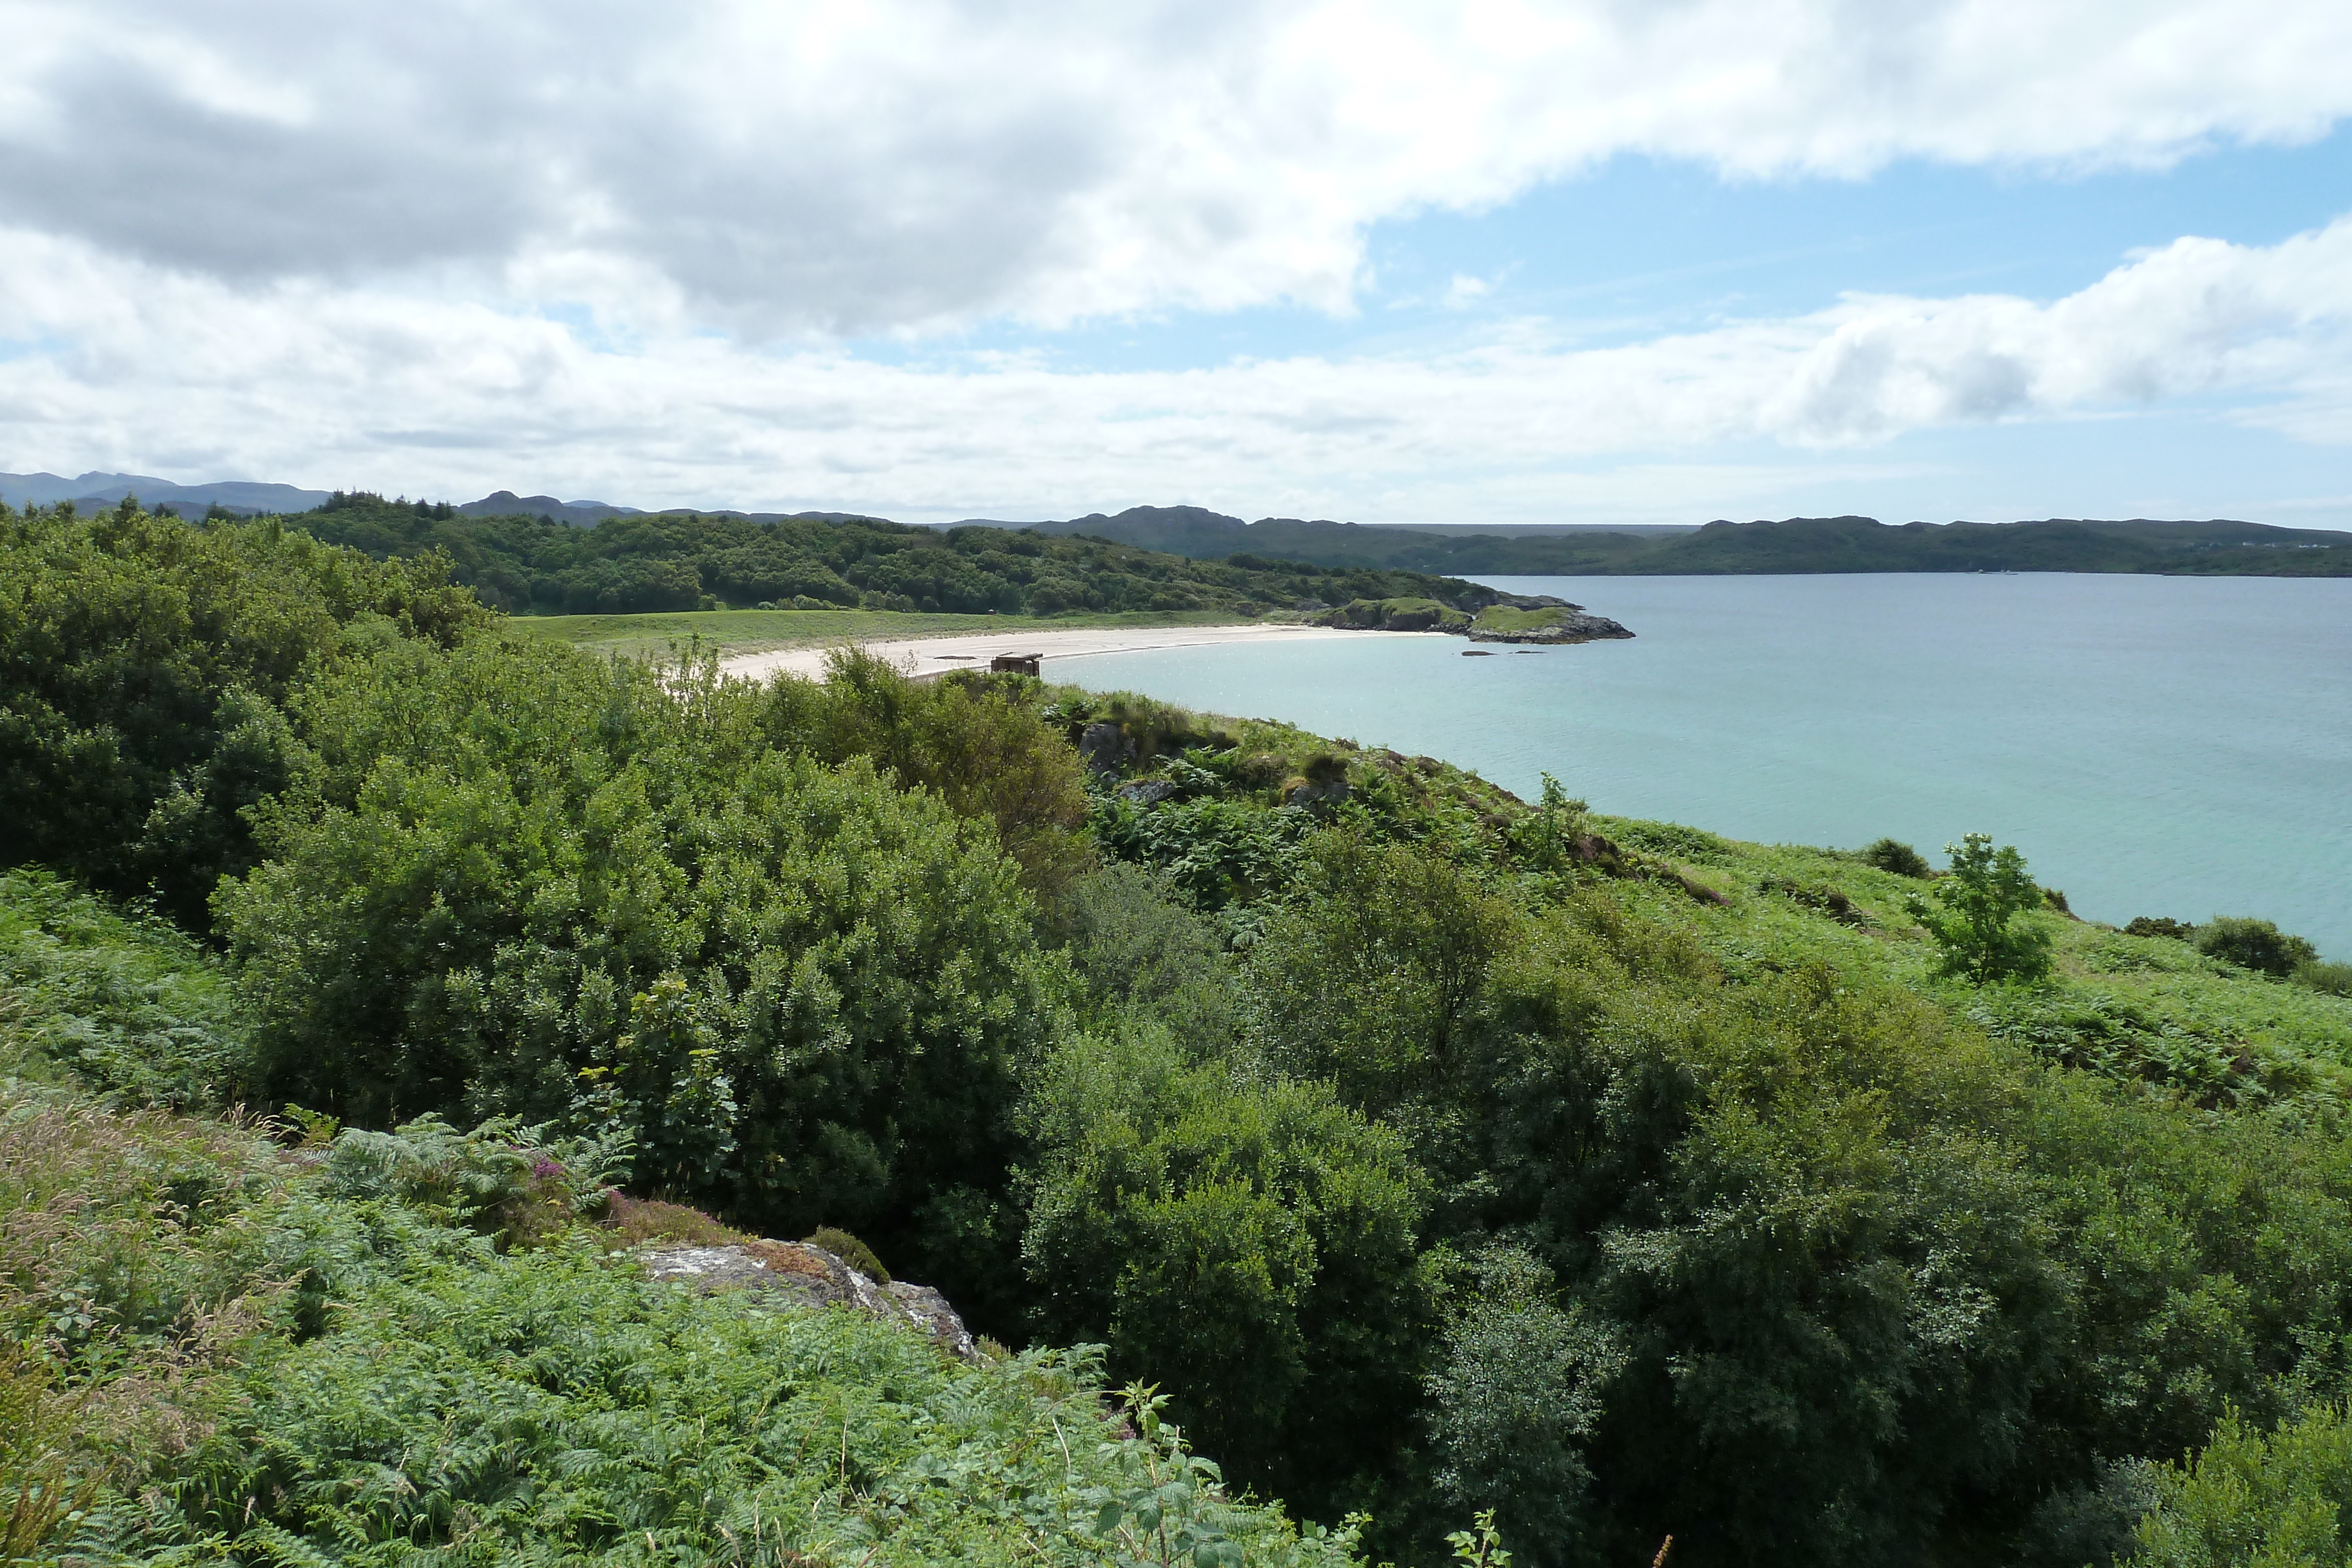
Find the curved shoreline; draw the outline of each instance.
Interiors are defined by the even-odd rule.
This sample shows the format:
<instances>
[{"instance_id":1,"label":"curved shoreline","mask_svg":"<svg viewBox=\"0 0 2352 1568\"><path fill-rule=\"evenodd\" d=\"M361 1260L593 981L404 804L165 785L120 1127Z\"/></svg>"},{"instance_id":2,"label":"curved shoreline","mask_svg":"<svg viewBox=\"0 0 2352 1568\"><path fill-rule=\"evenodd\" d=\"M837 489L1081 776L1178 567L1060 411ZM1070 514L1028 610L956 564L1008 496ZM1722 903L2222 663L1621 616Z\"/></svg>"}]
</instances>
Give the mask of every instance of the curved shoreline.
<instances>
[{"instance_id":1,"label":"curved shoreline","mask_svg":"<svg viewBox=\"0 0 2352 1568\"><path fill-rule=\"evenodd\" d=\"M1077 628L988 633L950 633L929 637L855 641L855 644L906 670L912 677L924 680L958 669L986 668L993 657L1031 654L1047 661L1106 654L1240 643L1286 643L1374 637L1419 637L1426 632L1370 631L1295 624L1243 623L1225 625L1144 628ZM827 655L839 643L742 654L722 659L720 667L727 675L763 680L780 673L806 677L821 676Z\"/></svg>"}]
</instances>

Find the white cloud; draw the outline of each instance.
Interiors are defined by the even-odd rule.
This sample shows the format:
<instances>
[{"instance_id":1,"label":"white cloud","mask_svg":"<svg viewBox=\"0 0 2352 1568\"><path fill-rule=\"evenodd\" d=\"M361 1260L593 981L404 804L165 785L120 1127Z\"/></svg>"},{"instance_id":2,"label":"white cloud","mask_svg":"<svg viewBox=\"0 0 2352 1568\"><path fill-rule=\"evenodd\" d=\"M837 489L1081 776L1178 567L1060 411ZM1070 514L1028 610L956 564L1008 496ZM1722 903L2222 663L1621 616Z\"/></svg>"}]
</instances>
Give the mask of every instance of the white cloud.
<instances>
[{"instance_id":1,"label":"white cloud","mask_svg":"<svg viewBox=\"0 0 2352 1568\"><path fill-rule=\"evenodd\" d=\"M0 0L0 216L17 225L238 283L429 277L479 298L592 306L619 332L675 313L755 334L915 329L1005 312L1046 324L1120 312L1294 301L1345 311L1360 292L1368 225L1429 208L1475 209L1622 152L1695 159L1734 176L1859 175L1904 157L2031 166L2161 165L2209 142L2308 140L2352 109L2352 11L2336 0L1593 0L1455 6L1205 0L1007 6L929 0L646 6L609 0L415 0L397 7L280 0Z\"/></svg>"},{"instance_id":2,"label":"white cloud","mask_svg":"<svg viewBox=\"0 0 2352 1568\"><path fill-rule=\"evenodd\" d=\"M86 242L0 231L0 340L21 346L0 364L1 467L123 467L194 479L234 475L466 497L499 485L638 503L858 507L907 516L1009 515L1181 497L1236 510L1401 518L1538 518L1585 504L1685 518L1844 465L1856 475L1901 465L1839 455L1910 431L2013 418L2096 413L2184 395L2223 393L2264 419L2323 439L2352 439L2352 217L2270 247L2187 238L2129 261L2079 292L2044 305L2008 296L1848 298L1830 309L1601 349L1549 347L1539 328L1508 325L1433 353L1284 358L1171 371L1067 372L1022 355L893 367L821 346L779 351L653 319L619 348L558 320L407 284L235 283L111 256ZM1780 479L1712 467L1725 451L1777 444L1807 452Z\"/></svg>"}]
</instances>

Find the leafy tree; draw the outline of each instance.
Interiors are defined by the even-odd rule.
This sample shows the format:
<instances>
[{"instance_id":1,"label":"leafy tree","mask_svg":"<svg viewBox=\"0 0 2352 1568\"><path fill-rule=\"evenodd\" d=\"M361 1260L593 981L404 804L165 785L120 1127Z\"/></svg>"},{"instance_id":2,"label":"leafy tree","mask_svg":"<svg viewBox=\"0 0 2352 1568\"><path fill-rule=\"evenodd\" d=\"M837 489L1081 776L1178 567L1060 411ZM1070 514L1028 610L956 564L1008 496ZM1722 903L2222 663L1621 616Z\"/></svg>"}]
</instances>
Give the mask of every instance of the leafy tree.
<instances>
[{"instance_id":1,"label":"leafy tree","mask_svg":"<svg viewBox=\"0 0 2352 1568\"><path fill-rule=\"evenodd\" d=\"M409 561L382 564L268 524L197 526L142 511L131 499L88 517L66 507L0 512L0 819L10 823L8 862L47 864L117 894L152 894L182 922L201 926L216 880L249 869L257 858L246 812L289 782L305 764L303 749L278 711L298 682L387 641L414 639L446 647L487 625L490 618L468 592L447 584L448 561L429 552Z\"/></svg>"},{"instance_id":2,"label":"leafy tree","mask_svg":"<svg viewBox=\"0 0 2352 1568\"><path fill-rule=\"evenodd\" d=\"M1107 1338L1115 1367L1162 1379L1187 1429L1238 1479L1326 1518L1370 1501L1395 1452L1361 1436L1410 1424L1428 1288L1414 1253L1423 1196L1400 1139L1338 1103L1325 1086L1272 1079L1232 1059L1193 1063L1163 1034L1069 1042L1045 1069L1025 1111L1038 1153L1024 1252L1036 1293L1036 1326L1050 1338Z\"/></svg>"},{"instance_id":3,"label":"leafy tree","mask_svg":"<svg viewBox=\"0 0 2352 1568\"><path fill-rule=\"evenodd\" d=\"M1522 1249L1498 1247L1478 1260L1475 1282L1449 1310L1442 1364L1425 1378L1436 1493L1456 1516L1486 1503L1520 1559L1535 1567L1576 1560L1587 1520L1591 1475L1578 1447L1599 1422L1605 1386L1624 1365L1622 1334L1573 1302L1560 1304L1550 1270Z\"/></svg>"},{"instance_id":4,"label":"leafy tree","mask_svg":"<svg viewBox=\"0 0 2352 1568\"><path fill-rule=\"evenodd\" d=\"M1930 886L1934 904L1915 896L1906 902L1906 911L1926 925L1942 951L1941 972L1979 984L2006 979L2032 981L2049 973L2052 941L2046 931L2016 916L2042 906L2043 898L2014 845L1994 849L1990 835L1971 832L1958 844L1945 846L1951 862L1948 873Z\"/></svg>"},{"instance_id":5,"label":"leafy tree","mask_svg":"<svg viewBox=\"0 0 2352 1568\"><path fill-rule=\"evenodd\" d=\"M931 789L961 815L988 818L995 825L1000 844L1021 863L1033 887L1054 894L1092 860L1078 836L1088 809L1076 755L1036 711L1036 683L1021 676L958 676L919 684L873 653L845 648L831 656L823 683L780 677L767 686L762 725L772 744L836 764L865 758L906 787Z\"/></svg>"},{"instance_id":6,"label":"leafy tree","mask_svg":"<svg viewBox=\"0 0 2352 1568\"><path fill-rule=\"evenodd\" d=\"M2283 932L2270 920L2218 916L2195 929L2193 940L2200 951L2239 967L2280 978L2291 977L2299 966L2317 960L2316 948L2306 939Z\"/></svg>"},{"instance_id":7,"label":"leafy tree","mask_svg":"<svg viewBox=\"0 0 2352 1568\"><path fill-rule=\"evenodd\" d=\"M862 758L836 769L767 745L759 692L694 671L609 664L562 648L482 641L446 653L404 645L303 695L296 709L320 758L304 787L265 814L270 860L221 892L220 915L253 1001L272 1092L375 1126L427 1111L616 1124L637 1139L639 1178L799 1234L823 1220L891 1232L938 1190L1001 1179L1014 1062L1054 1026L1027 898L987 824L957 818L932 796L892 790Z\"/></svg>"},{"instance_id":8,"label":"leafy tree","mask_svg":"<svg viewBox=\"0 0 2352 1568\"><path fill-rule=\"evenodd\" d=\"M2130 1568L2270 1568L2270 1564L2336 1564L2347 1560L2346 1515L2352 1512L2352 1425L2340 1406L2326 1405L2263 1432L2233 1412L2225 1416L2200 1454L2155 1471L2158 1502L2140 1522Z\"/></svg>"},{"instance_id":9,"label":"leafy tree","mask_svg":"<svg viewBox=\"0 0 2352 1568\"><path fill-rule=\"evenodd\" d=\"M1430 1099L1457 1076L1475 1034L1476 1006L1489 969L1513 933L1510 911L1454 862L1423 849L1375 842L1358 831L1342 829L1322 833L1312 842L1295 897L1251 950L1248 976L1253 1032L1274 1059L1299 1075L1331 1078L1346 1099L1376 1115L1412 1099Z\"/></svg>"}]
</instances>

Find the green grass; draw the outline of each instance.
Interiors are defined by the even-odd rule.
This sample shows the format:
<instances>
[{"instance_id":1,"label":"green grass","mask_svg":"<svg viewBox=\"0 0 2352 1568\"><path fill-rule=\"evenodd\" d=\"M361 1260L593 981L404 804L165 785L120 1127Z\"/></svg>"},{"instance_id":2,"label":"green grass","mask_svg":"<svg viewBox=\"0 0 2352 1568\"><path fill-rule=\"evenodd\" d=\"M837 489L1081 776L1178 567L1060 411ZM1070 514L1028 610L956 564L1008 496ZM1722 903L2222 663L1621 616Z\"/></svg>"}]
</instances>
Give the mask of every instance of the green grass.
<instances>
[{"instance_id":1,"label":"green grass","mask_svg":"<svg viewBox=\"0 0 2352 1568\"><path fill-rule=\"evenodd\" d=\"M1233 624L1239 619L1225 612L1076 612L1051 617L848 610L732 611L513 618L509 624L523 633L622 653L660 653L669 644L698 637L705 644L730 653L822 645L843 642L1088 628Z\"/></svg>"},{"instance_id":2,"label":"green grass","mask_svg":"<svg viewBox=\"0 0 2352 1568\"><path fill-rule=\"evenodd\" d=\"M1700 906L1666 883L1621 883L1619 895L1697 935L1730 970L1791 969L1815 960L1868 971L1926 993L1998 1036L2031 1045L2049 1059L2114 1076L2154 1082L2214 1102L2352 1101L2352 1001L2208 958L2182 941L2129 936L2111 927L2046 912L2027 916L2053 933L2056 965L2050 980L2032 988L1974 988L1936 977L1936 946L1904 907L1927 883L1879 871L1835 850L1740 842L1675 825L1595 816L1598 831L1673 865L1729 898L1724 908ZM1855 913L1847 922L1832 918L1805 894L1843 893Z\"/></svg>"},{"instance_id":3,"label":"green grass","mask_svg":"<svg viewBox=\"0 0 2352 1568\"><path fill-rule=\"evenodd\" d=\"M1478 614L1475 624L1480 628L1505 633L1520 633L1557 624L1567 612L1556 607L1526 610L1497 604L1487 607Z\"/></svg>"}]
</instances>

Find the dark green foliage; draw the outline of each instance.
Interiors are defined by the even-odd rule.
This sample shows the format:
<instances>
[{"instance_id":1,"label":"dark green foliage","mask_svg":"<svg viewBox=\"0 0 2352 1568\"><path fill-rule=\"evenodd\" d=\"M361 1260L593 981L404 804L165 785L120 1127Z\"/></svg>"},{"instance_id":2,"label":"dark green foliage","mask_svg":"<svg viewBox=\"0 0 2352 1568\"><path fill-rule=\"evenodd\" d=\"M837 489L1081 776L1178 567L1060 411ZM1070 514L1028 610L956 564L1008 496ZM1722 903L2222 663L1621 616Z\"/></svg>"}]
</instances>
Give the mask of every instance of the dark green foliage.
<instances>
[{"instance_id":1,"label":"dark green foliage","mask_svg":"<svg viewBox=\"0 0 2352 1568\"><path fill-rule=\"evenodd\" d=\"M304 767L304 754L278 709L306 672L339 667L361 651L389 641L415 640L445 647L489 620L470 594L446 585L447 562L437 555L383 565L267 524L195 526L142 512L131 501L87 518L66 507L0 512L0 820L9 823L7 862L47 864L114 894L152 893L177 919L198 926L217 878L250 868L257 856L244 811L284 786Z\"/></svg>"},{"instance_id":2,"label":"dark green foliage","mask_svg":"<svg viewBox=\"0 0 2352 1568\"><path fill-rule=\"evenodd\" d=\"M1214 1051L1231 1043L1236 1026L1234 967L1208 922L1181 903L1170 878L1132 864L1114 862L1075 883L1062 905L1062 916L1068 925L1068 953L1080 977L1095 995L1136 1019L1162 1023L1172 1038L1196 1050Z\"/></svg>"},{"instance_id":3,"label":"dark green foliage","mask_svg":"<svg viewBox=\"0 0 2352 1568\"><path fill-rule=\"evenodd\" d=\"M637 1138L638 1179L795 1232L828 1217L863 1225L904 1218L932 1190L1000 1165L1013 1062L1050 1022L1039 998L1028 900L986 825L958 819L933 797L891 791L862 758L838 770L771 747L764 695L686 671L607 664L566 649L480 642L450 653L403 646L307 695L298 707L320 758L314 781L269 817L270 862L221 894L220 915L254 999L272 1092L374 1125L422 1110L614 1124Z\"/></svg>"},{"instance_id":4,"label":"dark green foliage","mask_svg":"<svg viewBox=\"0 0 2352 1568\"><path fill-rule=\"evenodd\" d=\"M1361 1433L1401 1430L1413 1407L1426 1290L1414 1247L1422 1195L1400 1138L1338 1104L1325 1087L1269 1077L1233 1060L1195 1062L1162 1035L1072 1041L1048 1066L1028 1111L1040 1154L1024 1245L1039 1327L1052 1339L1106 1337L1116 1366L1165 1377L1186 1428L1240 1477L1325 1519L1368 1500L1396 1458L1388 1445L1361 1443Z\"/></svg>"},{"instance_id":5,"label":"dark green foliage","mask_svg":"<svg viewBox=\"0 0 2352 1568\"><path fill-rule=\"evenodd\" d=\"M1423 850L1372 842L1358 831L1342 830L1318 836L1310 847L1296 903L1276 916L1250 954L1251 1031L1269 1058L1300 1076L1333 1080L1350 1102L1381 1115L1406 1102L1446 1099L1465 1063L1488 967L1512 935L1511 914L1455 863Z\"/></svg>"},{"instance_id":6,"label":"dark green foliage","mask_svg":"<svg viewBox=\"0 0 2352 1568\"><path fill-rule=\"evenodd\" d=\"M1601 1416L1608 1385L1622 1370L1626 1356L1618 1333L1576 1303L1560 1304L1550 1270L1521 1250L1500 1247L1482 1256L1461 1298L1449 1305L1441 1365L1426 1378L1434 1488L1457 1518L1486 1506L1530 1568L1578 1560L1587 1518L1590 1473L1580 1450Z\"/></svg>"},{"instance_id":7,"label":"dark green foliage","mask_svg":"<svg viewBox=\"0 0 2352 1568\"><path fill-rule=\"evenodd\" d=\"M1864 862L1893 874L1925 880L1933 873L1928 862L1912 846L1888 837L1883 837L1864 848L1860 853Z\"/></svg>"},{"instance_id":8,"label":"dark green foliage","mask_svg":"<svg viewBox=\"0 0 2352 1568\"><path fill-rule=\"evenodd\" d=\"M891 1276L870 1248L853 1234L835 1227L821 1227L803 1239L809 1244L839 1257L847 1264L878 1283L889 1283Z\"/></svg>"},{"instance_id":9,"label":"dark green foliage","mask_svg":"<svg viewBox=\"0 0 2352 1568\"><path fill-rule=\"evenodd\" d=\"M1930 886L1935 904L1915 897L1906 903L1906 911L1927 926L1941 950L1943 972L1980 985L1998 980L2033 980L2049 972L2051 939L2047 932L2016 917L2044 905L2042 892L2032 881L2021 853L2011 845L1994 850L1990 835L1971 833L1958 844L1946 846L1951 860L1949 871Z\"/></svg>"},{"instance_id":10,"label":"dark green foliage","mask_svg":"<svg viewBox=\"0 0 2352 1568\"><path fill-rule=\"evenodd\" d=\"M2284 978L2293 974L2298 966L2317 960L2316 949L2306 939L2282 932L2273 922L2258 919L2217 916L2195 929L2194 943L2206 955L2264 975Z\"/></svg>"},{"instance_id":11,"label":"dark green foliage","mask_svg":"<svg viewBox=\"0 0 2352 1568\"><path fill-rule=\"evenodd\" d=\"M1021 863L1032 886L1052 895L1092 859L1078 835L1088 809L1076 756L1038 712L1039 685L1020 675L959 674L920 684L862 650L843 650L829 659L827 679L821 683L781 677L769 685L761 723L772 743L833 765L866 758L904 786L932 790L961 816L986 818L994 823L1000 844Z\"/></svg>"},{"instance_id":12,"label":"dark green foliage","mask_svg":"<svg viewBox=\"0 0 2352 1568\"><path fill-rule=\"evenodd\" d=\"M292 521L324 539L383 558L441 551L454 563L455 576L492 605L519 614L620 613L695 609L706 598L736 607L794 601L905 611L1052 614L1071 611L1223 611L1244 614L1300 603L1412 597L1474 609L1494 601L1494 591L1465 581L1409 571L1362 568L1329 570L1295 563L1200 561L1092 538L1055 538L982 526L940 531L872 519L828 522L679 515L613 517L587 529L530 516L431 517L373 496L343 496Z\"/></svg>"},{"instance_id":13,"label":"dark green foliage","mask_svg":"<svg viewBox=\"0 0 2352 1568\"><path fill-rule=\"evenodd\" d=\"M2186 941L2193 939L2197 927L2168 917L2137 916L2121 928L2125 934L2138 936L2161 937Z\"/></svg>"}]
</instances>

